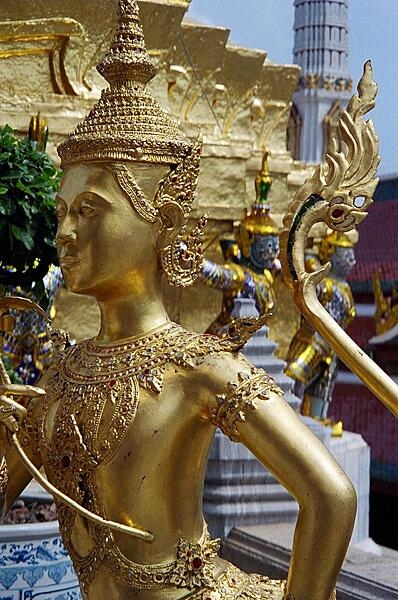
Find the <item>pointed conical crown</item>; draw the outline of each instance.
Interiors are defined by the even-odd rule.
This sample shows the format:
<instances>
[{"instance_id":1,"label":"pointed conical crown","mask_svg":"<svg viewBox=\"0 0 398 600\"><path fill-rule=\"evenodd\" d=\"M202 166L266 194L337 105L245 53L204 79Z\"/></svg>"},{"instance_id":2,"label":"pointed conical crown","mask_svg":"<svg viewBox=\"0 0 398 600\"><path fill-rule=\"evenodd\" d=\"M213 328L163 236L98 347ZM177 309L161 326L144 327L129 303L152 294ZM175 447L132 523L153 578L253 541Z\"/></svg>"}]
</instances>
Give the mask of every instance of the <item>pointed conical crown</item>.
<instances>
[{"instance_id":1,"label":"pointed conical crown","mask_svg":"<svg viewBox=\"0 0 398 600\"><path fill-rule=\"evenodd\" d=\"M98 71L110 84L108 89L102 91L101 97L89 114L58 148L62 169L71 164L92 161L132 161L174 164L181 163L193 145L178 126L176 121L168 114L152 96L146 88L146 84L155 76L156 69L147 52L140 22L137 0L119 0L117 29L110 48L97 67Z\"/></svg>"},{"instance_id":2,"label":"pointed conical crown","mask_svg":"<svg viewBox=\"0 0 398 600\"><path fill-rule=\"evenodd\" d=\"M256 200L252 205L250 213L244 218L242 222L245 228L252 234L265 235L278 235L279 230L277 225L270 216L270 208L267 202L268 193L272 183L269 171L268 162L268 152L264 153L261 169L255 180L256 194Z\"/></svg>"}]
</instances>

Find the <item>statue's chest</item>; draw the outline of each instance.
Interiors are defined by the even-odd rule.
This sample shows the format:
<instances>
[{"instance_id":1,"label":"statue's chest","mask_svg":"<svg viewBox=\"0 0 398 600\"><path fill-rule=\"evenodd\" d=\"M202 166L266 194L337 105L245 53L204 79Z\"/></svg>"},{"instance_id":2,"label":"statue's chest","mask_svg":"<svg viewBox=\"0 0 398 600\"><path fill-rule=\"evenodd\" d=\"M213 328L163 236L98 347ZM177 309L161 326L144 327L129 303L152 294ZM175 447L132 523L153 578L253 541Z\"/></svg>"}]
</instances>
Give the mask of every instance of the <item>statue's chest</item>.
<instances>
[{"instance_id":1,"label":"statue's chest","mask_svg":"<svg viewBox=\"0 0 398 600\"><path fill-rule=\"evenodd\" d=\"M47 385L47 398L42 433L42 451L44 465L63 482L74 473L87 472L108 461L114 456L136 416L141 388L152 395L161 393L165 371L169 362L177 362L180 351L181 329L177 326L170 326L167 331L113 346L99 346L89 339L56 355L53 373Z\"/></svg>"},{"instance_id":2,"label":"statue's chest","mask_svg":"<svg viewBox=\"0 0 398 600\"><path fill-rule=\"evenodd\" d=\"M45 459L49 459L53 468L62 471L80 467L88 469L110 460L117 450L137 412L139 396L139 387L136 377L128 376L114 380L95 382L81 382L65 378L63 374L58 372L51 378L43 430L43 436L47 453Z\"/></svg>"},{"instance_id":3,"label":"statue's chest","mask_svg":"<svg viewBox=\"0 0 398 600\"><path fill-rule=\"evenodd\" d=\"M57 354L52 375L47 386L47 397L41 437L41 449L44 466L51 477L58 482L62 490L79 499L78 481L89 480L97 467L112 460L126 437L126 442L132 437L144 439L149 430L148 421L159 420L166 428L170 426L173 403L177 403L174 385L172 394L161 394L166 374L176 378L178 372L194 368L196 359L213 351L225 349L219 339L188 333L175 324L170 324L165 328L151 335L110 346L100 346L92 340L87 340ZM155 411L145 410L143 396L150 400L146 405L157 406ZM134 422L139 409L140 427Z\"/></svg>"}]
</instances>

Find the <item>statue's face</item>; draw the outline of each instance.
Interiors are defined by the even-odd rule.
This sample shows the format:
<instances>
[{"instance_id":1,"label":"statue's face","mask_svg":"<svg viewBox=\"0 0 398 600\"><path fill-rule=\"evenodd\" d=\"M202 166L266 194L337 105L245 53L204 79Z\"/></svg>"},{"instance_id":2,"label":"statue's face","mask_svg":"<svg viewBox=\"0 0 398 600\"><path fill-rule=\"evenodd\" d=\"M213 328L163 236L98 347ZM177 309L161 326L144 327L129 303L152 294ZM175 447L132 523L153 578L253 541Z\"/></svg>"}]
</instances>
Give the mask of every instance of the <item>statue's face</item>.
<instances>
[{"instance_id":1,"label":"statue's face","mask_svg":"<svg viewBox=\"0 0 398 600\"><path fill-rule=\"evenodd\" d=\"M273 235L269 235L265 236L256 234L250 249L250 258L252 263L258 268L263 269L272 267L272 263L279 253L279 236Z\"/></svg>"},{"instance_id":2,"label":"statue's face","mask_svg":"<svg viewBox=\"0 0 398 600\"><path fill-rule=\"evenodd\" d=\"M333 273L339 277L343 278L347 277L350 272L356 263L354 249L352 248L336 247L335 251L331 257L330 260Z\"/></svg>"},{"instance_id":3,"label":"statue's face","mask_svg":"<svg viewBox=\"0 0 398 600\"><path fill-rule=\"evenodd\" d=\"M91 295L102 301L130 293L133 288L139 294L143 286L143 274L156 260L156 238L159 227L148 223L141 219L123 194L111 172L102 166L93 164L72 166L65 171L57 199L58 228L56 238L59 260L67 287L73 292Z\"/></svg>"}]
</instances>

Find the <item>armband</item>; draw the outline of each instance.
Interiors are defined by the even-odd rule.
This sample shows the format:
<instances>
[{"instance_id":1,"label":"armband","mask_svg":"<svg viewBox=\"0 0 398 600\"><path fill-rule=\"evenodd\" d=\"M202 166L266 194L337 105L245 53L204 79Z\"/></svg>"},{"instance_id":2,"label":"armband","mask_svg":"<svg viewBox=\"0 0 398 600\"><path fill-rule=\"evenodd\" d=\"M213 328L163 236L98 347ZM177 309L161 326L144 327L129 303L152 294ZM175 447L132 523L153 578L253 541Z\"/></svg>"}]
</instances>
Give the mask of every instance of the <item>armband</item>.
<instances>
[{"instance_id":1,"label":"armband","mask_svg":"<svg viewBox=\"0 0 398 600\"><path fill-rule=\"evenodd\" d=\"M226 392L216 396L218 407L211 412L212 420L213 424L219 427L223 433L233 441L239 442L239 433L237 428L237 424L246 420L246 411L257 409L257 401L264 401L269 399L269 393L273 392L283 397L284 393L271 377L262 370L252 368L251 373L238 373L238 383L231 382L227 384Z\"/></svg>"}]
</instances>

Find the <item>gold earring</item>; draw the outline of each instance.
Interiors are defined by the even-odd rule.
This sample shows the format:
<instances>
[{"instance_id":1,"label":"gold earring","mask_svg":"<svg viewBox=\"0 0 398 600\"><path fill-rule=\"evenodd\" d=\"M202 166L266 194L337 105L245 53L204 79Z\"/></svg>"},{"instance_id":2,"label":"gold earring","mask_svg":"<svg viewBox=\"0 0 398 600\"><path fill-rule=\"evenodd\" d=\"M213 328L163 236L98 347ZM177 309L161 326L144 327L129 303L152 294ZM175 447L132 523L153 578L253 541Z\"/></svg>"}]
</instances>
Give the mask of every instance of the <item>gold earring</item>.
<instances>
[{"instance_id":1,"label":"gold earring","mask_svg":"<svg viewBox=\"0 0 398 600\"><path fill-rule=\"evenodd\" d=\"M169 284L174 287L187 287L193 284L199 276L203 267L203 259L201 243L203 232L207 222L206 214L199 219L196 227L185 237L185 226L175 239L161 250L161 262L163 271Z\"/></svg>"}]
</instances>

